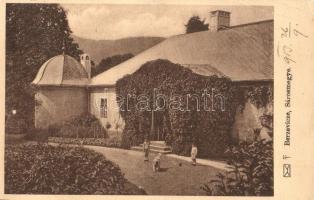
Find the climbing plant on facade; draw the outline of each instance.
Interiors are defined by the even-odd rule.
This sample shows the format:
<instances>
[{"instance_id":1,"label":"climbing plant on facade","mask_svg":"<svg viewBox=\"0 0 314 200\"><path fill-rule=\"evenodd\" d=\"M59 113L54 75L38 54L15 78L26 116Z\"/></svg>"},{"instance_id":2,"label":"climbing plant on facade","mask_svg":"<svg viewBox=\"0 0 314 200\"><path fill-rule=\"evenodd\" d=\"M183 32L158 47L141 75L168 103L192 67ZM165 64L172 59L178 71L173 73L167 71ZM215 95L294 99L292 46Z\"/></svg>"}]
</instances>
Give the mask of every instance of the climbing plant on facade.
<instances>
[{"instance_id":1,"label":"climbing plant on facade","mask_svg":"<svg viewBox=\"0 0 314 200\"><path fill-rule=\"evenodd\" d=\"M165 132L165 139L168 144L172 146L174 152L178 154L185 155L189 154L190 148L192 143L196 143L199 150L199 156L204 157L217 157L221 155L230 141L230 130L234 120L235 110L239 102L238 91L238 87L234 86L230 79L213 76L204 76L193 73L191 70L167 60L156 60L145 63L138 71L119 80L116 85L117 95L117 101L120 107L120 113L125 122L125 126L123 134L123 145L126 149L131 145L136 145L143 142L144 138L151 137L152 115L154 115L154 123L160 125Z\"/></svg>"}]
</instances>

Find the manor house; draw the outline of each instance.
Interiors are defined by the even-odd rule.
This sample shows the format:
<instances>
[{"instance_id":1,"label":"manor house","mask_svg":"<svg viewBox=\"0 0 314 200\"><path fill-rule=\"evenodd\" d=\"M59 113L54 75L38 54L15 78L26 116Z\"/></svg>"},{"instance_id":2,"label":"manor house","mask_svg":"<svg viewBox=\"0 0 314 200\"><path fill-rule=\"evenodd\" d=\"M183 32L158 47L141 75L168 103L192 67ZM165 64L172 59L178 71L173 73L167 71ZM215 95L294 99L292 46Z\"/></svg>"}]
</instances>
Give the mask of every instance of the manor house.
<instances>
[{"instance_id":1,"label":"manor house","mask_svg":"<svg viewBox=\"0 0 314 200\"><path fill-rule=\"evenodd\" d=\"M273 20L261 21L245 24L230 26L230 19L231 13L225 11L218 10L210 12L210 30L173 36L148 49L128 60L96 76L91 78L91 58L86 54L81 55L80 62L67 55L59 55L50 59L43 64L32 84L36 86L37 90L35 97L36 101L35 116L35 127L44 128L50 125L60 123L88 112L96 116L105 128L108 123L114 129L123 130L124 124L123 120L119 114L116 98L115 85L117 81L126 75L133 73L148 61L159 59L165 59L191 69L195 73L207 76L215 75L229 77L234 83L244 87L252 85L273 85L273 70L274 66L273 53L273 28L274 24ZM253 128L261 127L259 117L264 114L273 114L273 104L258 108L247 101L243 108L237 110L236 119L232 131L232 137L245 140L253 137Z\"/></svg>"}]
</instances>

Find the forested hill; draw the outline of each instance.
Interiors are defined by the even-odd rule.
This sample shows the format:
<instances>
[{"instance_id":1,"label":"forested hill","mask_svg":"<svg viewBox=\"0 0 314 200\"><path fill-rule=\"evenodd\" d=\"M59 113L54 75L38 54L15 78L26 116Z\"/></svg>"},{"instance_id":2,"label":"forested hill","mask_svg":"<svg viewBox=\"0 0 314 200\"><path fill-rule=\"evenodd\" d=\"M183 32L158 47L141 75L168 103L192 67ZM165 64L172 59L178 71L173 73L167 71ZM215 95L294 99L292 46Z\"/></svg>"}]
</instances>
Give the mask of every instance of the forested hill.
<instances>
[{"instance_id":1,"label":"forested hill","mask_svg":"<svg viewBox=\"0 0 314 200\"><path fill-rule=\"evenodd\" d=\"M134 37L126 38L115 40L95 40L82 38L72 35L73 39L78 43L80 47L84 52L89 54L96 65L104 58L115 55L120 54L125 54L130 53L136 55L141 52L157 44L165 39L161 37Z\"/></svg>"}]
</instances>

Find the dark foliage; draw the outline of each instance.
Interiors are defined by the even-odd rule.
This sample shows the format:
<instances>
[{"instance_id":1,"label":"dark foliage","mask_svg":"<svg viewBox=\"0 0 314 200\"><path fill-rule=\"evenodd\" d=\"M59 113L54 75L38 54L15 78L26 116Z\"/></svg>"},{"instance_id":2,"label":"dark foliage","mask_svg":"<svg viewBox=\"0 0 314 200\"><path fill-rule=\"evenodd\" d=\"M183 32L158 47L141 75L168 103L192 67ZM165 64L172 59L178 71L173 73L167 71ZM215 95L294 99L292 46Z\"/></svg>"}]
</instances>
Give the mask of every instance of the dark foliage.
<instances>
[{"instance_id":1,"label":"dark foliage","mask_svg":"<svg viewBox=\"0 0 314 200\"><path fill-rule=\"evenodd\" d=\"M66 144L70 144L85 145L102 146L107 147L111 147L120 148L121 146L121 142L120 138L116 137L102 138L73 138L55 137L49 137L48 140L48 142Z\"/></svg>"},{"instance_id":2,"label":"dark foliage","mask_svg":"<svg viewBox=\"0 0 314 200\"><path fill-rule=\"evenodd\" d=\"M91 150L78 147L56 146L44 145L7 145L5 149L5 193L12 194L143 194L139 189L131 191L125 187L128 182L124 177L119 167L110 161L106 160L104 156Z\"/></svg>"},{"instance_id":3,"label":"dark foliage","mask_svg":"<svg viewBox=\"0 0 314 200\"><path fill-rule=\"evenodd\" d=\"M34 107L35 104L33 95L33 91L30 86L31 81L34 79L40 67L46 60L63 52L78 59L79 55L82 51L78 49L78 44L74 43L71 37L71 33L66 16L66 13L62 7L56 4L6 4L6 92L6 96L5 100L6 106L6 123L9 118L7 126L14 123L16 127L23 120L29 128L33 125ZM12 122L11 111L13 109L17 110L18 117L16 123ZM19 130L23 131L24 124Z\"/></svg>"},{"instance_id":4,"label":"dark foliage","mask_svg":"<svg viewBox=\"0 0 314 200\"><path fill-rule=\"evenodd\" d=\"M68 121L63 124L59 125L54 125L49 127L48 130L50 136L62 137L75 138L104 138L108 137L106 129L102 126L100 122L94 115L90 114L84 114L80 116Z\"/></svg>"},{"instance_id":5,"label":"dark foliage","mask_svg":"<svg viewBox=\"0 0 314 200\"><path fill-rule=\"evenodd\" d=\"M273 103L273 85L271 84L268 85L258 86L248 88L248 89L246 92L246 98L250 100L250 102L258 108L264 107L269 103Z\"/></svg>"},{"instance_id":6,"label":"dark foliage","mask_svg":"<svg viewBox=\"0 0 314 200\"><path fill-rule=\"evenodd\" d=\"M95 76L123 62L133 57L134 57L134 55L130 53L126 54L118 55L111 56L101 60L101 62L94 68L92 68L92 76Z\"/></svg>"},{"instance_id":7,"label":"dark foliage","mask_svg":"<svg viewBox=\"0 0 314 200\"><path fill-rule=\"evenodd\" d=\"M206 25L205 20L201 20L199 16L192 16L188 21L186 25L185 24L186 29L186 33L190 33L204 31L209 30L208 28L209 24L207 24Z\"/></svg>"},{"instance_id":8,"label":"dark foliage","mask_svg":"<svg viewBox=\"0 0 314 200\"><path fill-rule=\"evenodd\" d=\"M111 128L112 127L110 123L108 122L107 122L105 127L106 127L107 130Z\"/></svg>"},{"instance_id":9,"label":"dark foliage","mask_svg":"<svg viewBox=\"0 0 314 200\"><path fill-rule=\"evenodd\" d=\"M234 147L230 147L226 152L230 168L228 172L224 174L220 173L217 174L217 179L208 181L210 182L205 184L201 187L208 195L223 196L273 196L273 144L271 141L267 142L263 141L256 141L252 143L242 143L238 146Z\"/></svg>"},{"instance_id":10,"label":"dark foliage","mask_svg":"<svg viewBox=\"0 0 314 200\"><path fill-rule=\"evenodd\" d=\"M29 141L35 141L41 143L47 143L48 141L48 137L54 133L54 132L51 131L51 129L46 129L32 128L34 129L29 129L27 135L26 133L25 139Z\"/></svg>"},{"instance_id":11,"label":"dark foliage","mask_svg":"<svg viewBox=\"0 0 314 200\"><path fill-rule=\"evenodd\" d=\"M235 111L238 104L237 88L233 86L231 81L226 78L219 78L215 76L207 77L195 74L191 70L165 60L157 60L146 63L136 72L119 80L116 85L117 95L126 99L127 95L135 95L140 98L144 96L148 97L148 106L151 108L161 102L153 103L154 99L154 88L157 94L163 94L168 103L173 102L175 96L180 96L184 99L179 107L184 109L175 109L176 105L172 104L167 106L163 109L158 109L154 108L154 126L159 128L159 132L163 132L167 143L172 146L174 152L183 155L189 155L192 142L197 144L199 151L198 157L221 157L226 147L230 141L229 137L231 125L233 124ZM119 99L121 109L120 113L126 124L124 130L122 140L122 146L125 148L142 143L145 137L153 139L151 131L151 119L152 113L148 110L138 108L144 105L138 105L138 99L128 98L128 106ZM190 98L190 102L188 106L185 97L190 94L201 97L205 90L210 91L215 90L215 94L222 96L224 100L224 111L221 107L221 101L215 95L213 103L208 102L206 109L204 104L199 103L200 107L199 112L197 109L197 100ZM156 127L153 132L158 131Z\"/></svg>"},{"instance_id":12,"label":"dark foliage","mask_svg":"<svg viewBox=\"0 0 314 200\"><path fill-rule=\"evenodd\" d=\"M27 121L24 117L20 115L16 115L10 114L11 115L7 115L5 129L5 133L8 134L23 134L27 133L28 129L28 126Z\"/></svg>"}]
</instances>

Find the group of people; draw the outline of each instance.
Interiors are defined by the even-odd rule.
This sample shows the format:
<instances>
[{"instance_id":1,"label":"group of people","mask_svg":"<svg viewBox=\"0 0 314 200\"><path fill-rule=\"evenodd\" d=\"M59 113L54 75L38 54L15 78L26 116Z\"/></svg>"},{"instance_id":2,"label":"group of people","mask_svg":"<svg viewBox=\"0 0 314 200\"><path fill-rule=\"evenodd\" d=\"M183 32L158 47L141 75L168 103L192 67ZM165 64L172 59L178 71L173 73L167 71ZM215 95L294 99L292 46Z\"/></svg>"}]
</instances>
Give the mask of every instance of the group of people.
<instances>
[{"instance_id":1,"label":"group of people","mask_svg":"<svg viewBox=\"0 0 314 200\"><path fill-rule=\"evenodd\" d=\"M153 160L153 171L156 172L160 170L161 160L162 153L158 153L156 157ZM143 145L144 157L144 161L148 161L150 159L148 158L149 154L150 142L146 139L145 138ZM196 166L197 148L197 147L193 142L191 150L191 161L193 166Z\"/></svg>"}]
</instances>

